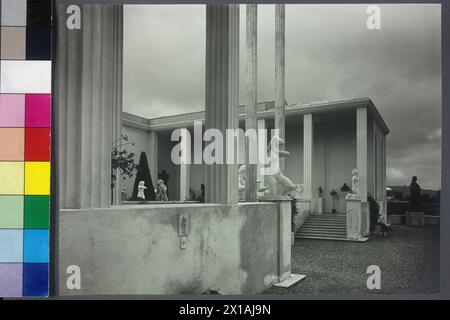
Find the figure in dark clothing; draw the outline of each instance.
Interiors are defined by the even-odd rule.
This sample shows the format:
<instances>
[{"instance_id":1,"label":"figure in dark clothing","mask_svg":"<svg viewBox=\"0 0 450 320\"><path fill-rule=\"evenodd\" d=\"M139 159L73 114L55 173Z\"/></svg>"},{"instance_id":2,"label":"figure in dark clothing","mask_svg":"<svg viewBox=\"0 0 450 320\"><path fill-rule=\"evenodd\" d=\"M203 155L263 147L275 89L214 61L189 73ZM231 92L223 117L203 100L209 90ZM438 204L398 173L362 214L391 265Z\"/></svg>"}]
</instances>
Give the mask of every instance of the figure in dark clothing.
<instances>
[{"instance_id":1,"label":"figure in dark clothing","mask_svg":"<svg viewBox=\"0 0 450 320\"><path fill-rule=\"evenodd\" d=\"M201 184L201 193L199 201L202 203L205 203L205 185L203 184Z\"/></svg>"},{"instance_id":2,"label":"figure in dark clothing","mask_svg":"<svg viewBox=\"0 0 450 320\"><path fill-rule=\"evenodd\" d=\"M418 183L417 182L417 177L413 175L412 180L410 186L410 202L411 210L414 211L420 211L421 203L420 204L421 196L421 189Z\"/></svg>"},{"instance_id":3,"label":"figure in dark clothing","mask_svg":"<svg viewBox=\"0 0 450 320\"><path fill-rule=\"evenodd\" d=\"M370 232L373 234L375 230L375 225L379 224L378 223L379 213L379 206L375 199L369 194L367 199L369 203L369 207L370 213L369 211L370 217Z\"/></svg>"}]
</instances>

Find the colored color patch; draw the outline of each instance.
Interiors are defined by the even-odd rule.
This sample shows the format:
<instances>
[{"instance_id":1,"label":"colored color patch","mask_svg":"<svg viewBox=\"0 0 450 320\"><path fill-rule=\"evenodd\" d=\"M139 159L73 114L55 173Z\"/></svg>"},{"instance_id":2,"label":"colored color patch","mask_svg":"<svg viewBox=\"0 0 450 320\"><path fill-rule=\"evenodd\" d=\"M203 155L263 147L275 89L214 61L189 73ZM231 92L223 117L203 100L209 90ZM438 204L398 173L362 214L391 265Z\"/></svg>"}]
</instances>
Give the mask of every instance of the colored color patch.
<instances>
[{"instance_id":1,"label":"colored color patch","mask_svg":"<svg viewBox=\"0 0 450 320\"><path fill-rule=\"evenodd\" d=\"M26 46L26 60L51 60L51 31L50 27L26 27L26 39L27 37Z\"/></svg>"},{"instance_id":2,"label":"colored color patch","mask_svg":"<svg viewBox=\"0 0 450 320\"><path fill-rule=\"evenodd\" d=\"M51 95L47 94L26 94L26 127L40 127L49 128L51 125Z\"/></svg>"},{"instance_id":3,"label":"colored color patch","mask_svg":"<svg viewBox=\"0 0 450 320\"><path fill-rule=\"evenodd\" d=\"M25 59L26 45L26 27L1 27L1 59L23 60Z\"/></svg>"},{"instance_id":4,"label":"colored color patch","mask_svg":"<svg viewBox=\"0 0 450 320\"><path fill-rule=\"evenodd\" d=\"M0 263L21 263L23 260L23 230L8 230L0 229Z\"/></svg>"},{"instance_id":5,"label":"colored color patch","mask_svg":"<svg viewBox=\"0 0 450 320\"><path fill-rule=\"evenodd\" d=\"M49 272L47 263L31 264L27 263L23 265L23 295L28 297L33 296L48 296L48 274Z\"/></svg>"},{"instance_id":6,"label":"colored color patch","mask_svg":"<svg viewBox=\"0 0 450 320\"><path fill-rule=\"evenodd\" d=\"M0 161L8 160L11 161L23 161L24 157L24 128L0 128Z\"/></svg>"},{"instance_id":7,"label":"colored color patch","mask_svg":"<svg viewBox=\"0 0 450 320\"><path fill-rule=\"evenodd\" d=\"M51 26L51 1L47 0L28 0L27 5L27 26Z\"/></svg>"},{"instance_id":8,"label":"colored color patch","mask_svg":"<svg viewBox=\"0 0 450 320\"><path fill-rule=\"evenodd\" d=\"M24 254L24 262L29 263L48 263L49 257L49 230L38 230L24 229L24 242L23 246Z\"/></svg>"},{"instance_id":9,"label":"colored color patch","mask_svg":"<svg viewBox=\"0 0 450 320\"><path fill-rule=\"evenodd\" d=\"M1 3L2 7L1 8L1 22L2 26L26 26L27 14L26 9L27 11L27 0L2 0Z\"/></svg>"},{"instance_id":10,"label":"colored color patch","mask_svg":"<svg viewBox=\"0 0 450 320\"><path fill-rule=\"evenodd\" d=\"M0 194L13 195L22 195L24 191L24 162L0 162Z\"/></svg>"},{"instance_id":11,"label":"colored color patch","mask_svg":"<svg viewBox=\"0 0 450 320\"><path fill-rule=\"evenodd\" d=\"M24 212L25 216L24 223L25 228L30 229L49 229L49 196L25 196L24 203Z\"/></svg>"},{"instance_id":12,"label":"colored color patch","mask_svg":"<svg viewBox=\"0 0 450 320\"><path fill-rule=\"evenodd\" d=\"M25 162L25 195L50 195L50 162Z\"/></svg>"},{"instance_id":13,"label":"colored color patch","mask_svg":"<svg viewBox=\"0 0 450 320\"><path fill-rule=\"evenodd\" d=\"M22 288L23 268L22 264L15 264L9 263L7 264L0 264L0 297L22 297Z\"/></svg>"},{"instance_id":14,"label":"colored color patch","mask_svg":"<svg viewBox=\"0 0 450 320\"><path fill-rule=\"evenodd\" d=\"M0 127L24 127L25 119L25 95L15 94L0 94Z\"/></svg>"},{"instance_id":15,"label":"colored color patch","mask_svg":"<svg viewBox=\"0 0 450 320\"><path fill-rule=\"evenodd\" d=\"M0 229L11 228L23 228L23 222L24 218L23 216L24 208L24 201L23 196L8 196L2 195L4 196L0 196Z\"/></svg>"},{"instance_id":16,"label":"colored color patch","mask_svg":"<svg viewBox=\"0 0 450 320\"><path fill-rule=\"evenodd\" d=\"M25 161L50 161L50 128L25 128Z\"/></svg>"}]
</instances>

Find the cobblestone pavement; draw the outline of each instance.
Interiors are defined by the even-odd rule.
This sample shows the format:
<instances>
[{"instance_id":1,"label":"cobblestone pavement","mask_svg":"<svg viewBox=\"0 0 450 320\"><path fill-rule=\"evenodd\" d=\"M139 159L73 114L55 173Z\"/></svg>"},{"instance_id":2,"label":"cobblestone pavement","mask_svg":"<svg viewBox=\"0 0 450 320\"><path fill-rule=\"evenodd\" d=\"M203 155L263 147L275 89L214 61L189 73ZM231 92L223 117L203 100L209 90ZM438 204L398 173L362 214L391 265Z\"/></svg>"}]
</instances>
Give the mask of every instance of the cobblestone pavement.
<instances>
[{"instance_id":1,"label":"cobblestone pavement","mask_svg":"<svg viewBox=\"0 0 450 320\"><path fill-rule=\"evenodd\" d=\"M275 287L268 289L264 294L350 294L373 293L430 293L439 291L439 227L412 228L396 225L391 227L388 236L373 236L366 243L322 240L296 239L295 244L292 248L292 273L307 275L306 278L288 289ZM369 290L366 285L368 275L366 271L369 265L378 265L381 270L381 290Z\"/></svg>"}]
</instances>

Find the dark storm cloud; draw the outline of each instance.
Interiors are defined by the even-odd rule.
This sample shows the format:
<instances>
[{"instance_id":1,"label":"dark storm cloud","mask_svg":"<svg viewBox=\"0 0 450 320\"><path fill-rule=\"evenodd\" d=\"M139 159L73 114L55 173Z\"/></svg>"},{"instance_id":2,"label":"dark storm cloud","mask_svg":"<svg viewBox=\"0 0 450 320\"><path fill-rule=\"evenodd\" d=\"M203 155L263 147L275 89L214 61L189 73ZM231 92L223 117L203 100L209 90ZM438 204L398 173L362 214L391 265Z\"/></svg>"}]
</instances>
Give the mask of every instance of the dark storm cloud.
<instances>
[{"instance_id":1,"label":"dark storm cloud","mask_svg":"<svg viewBox=\"0 0 450 320\"><path fill-rule=\"evenodd\" d=\"M366 27L366 5L286 5L286 97L289 103L309 102L319 100L334 100L361 97L371 97L391 130L387 143L388 184L397 185L408 184L412 175L418 175L423 187L440 188L441 126L441 80L440 5L381 5L381 30L370 31ZM199 110L204 107L205 45L205 6L128 6L125 10L124 110L147 117L154 117ZM258 101L274 100L274 6L261 4L258 15ZM245 6L241 6L241 103L245 103L244 81L245 77Z\"/></svg>"}]
</instances>

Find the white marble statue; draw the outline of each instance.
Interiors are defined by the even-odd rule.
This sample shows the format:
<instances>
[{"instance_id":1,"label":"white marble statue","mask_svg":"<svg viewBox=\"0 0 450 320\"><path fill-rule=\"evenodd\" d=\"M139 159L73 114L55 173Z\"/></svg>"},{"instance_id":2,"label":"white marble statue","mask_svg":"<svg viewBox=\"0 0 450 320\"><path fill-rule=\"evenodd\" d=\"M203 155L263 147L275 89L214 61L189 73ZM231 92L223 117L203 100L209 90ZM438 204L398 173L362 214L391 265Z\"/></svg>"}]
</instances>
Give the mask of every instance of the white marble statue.
<instances>
[{"instance_id":1,"label":"white marble statue","mask_svg":"<svg viewBox=\"0 0 450 320\"><path fill-rule=\"evenodd\" d=\"M295 189L290 193L291 197L297 200L303 200L303 193L304 189L302 184L297 184L296 186L295 184Z\"/></svg>"},{"instance_id":2,"label":"white marble statue","mask_svg":"<svg viewBox=\"0 0 450 320\"><path fill-rule=\"evenodd\" d=\"M238 183L239 197L239 201L245 201L245 194L246 174L246 167L245 165L241 165L238 170ZM267 187L261 186L261 181L257 179L257 197L259 198L265 195L264 191L268 188L265 188Z\"/></svg>"},{"instance_id":3,"label":"white marble statue","mask_svg":"<svg viewBox=\"0 0 450 320\"><path fill-rule=\"evenodd\" d=\"M238 170L238 183L239 197L239 201L245 201L245 191L246 173L246 169L245 165L241 165Z\"/></svg>"},{"instance_id":4,"label":"white marble statue","mask_svg":"<svg viewBox=\"0 0 450 320\"><path fill-rule=\"evenodd\" d=\"M145 200L145 194L144 192L147 188L144 181L140 181L138 185L138 192L137 197L141 199Z\"/></svg>"},{"instance_id":5,"label":"white marble statue","mask_svg":"<svg viewBox=\"0 0 450 320\"><path fill-rule=\"evenodd\" d=\"M359 191L359 173L357 169L356 168L352 170L352 189L350 194L349 192L346 196L346 199L359 199L360 196Z\"/></svg>"},{"instance_id":6,"label":"white marble statue","mask_svg":"<svg viewBox=\"0 0 450 320\"><path fill-rule=\"evenodd\" d=\"M291 154L287 151L280 147L286 145L283 139L276 135L275 134L272 138L268 148L268 156L271 162L265 167L278 168L274 174L265 174L268 187L267 196L276 196L287 195L295 190L295 186L292 181L281 172L280 165L280 158L289 156Z\"/></svg>"}]
</instances>

